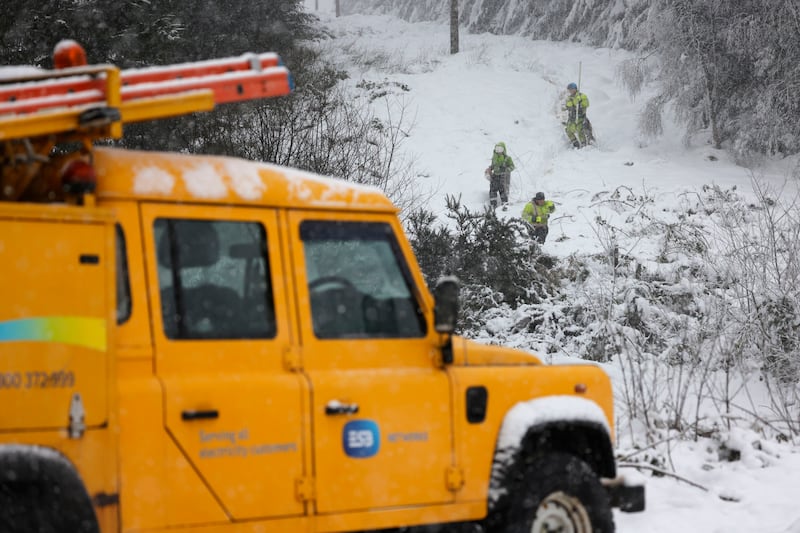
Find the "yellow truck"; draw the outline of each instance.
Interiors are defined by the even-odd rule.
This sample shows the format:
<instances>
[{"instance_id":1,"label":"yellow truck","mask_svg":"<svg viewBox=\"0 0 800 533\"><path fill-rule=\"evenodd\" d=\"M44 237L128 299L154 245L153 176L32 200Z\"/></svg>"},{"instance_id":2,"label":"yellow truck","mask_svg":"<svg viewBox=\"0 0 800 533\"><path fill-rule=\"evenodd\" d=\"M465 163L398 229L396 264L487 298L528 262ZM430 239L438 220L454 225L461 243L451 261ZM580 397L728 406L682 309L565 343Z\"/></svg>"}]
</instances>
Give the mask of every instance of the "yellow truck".
<instances>
[{"instance_id":1,"label":"yellow truck","mask_svg":"<svg viewBox=\"0 0 800 533\"><path fill-rule=\"evenodd\" d=\"M458 306L456 279L444 279L429 293L392 203L378 190L275 165L221 157L134 151L98 146L97 140L121 138L124 124L208 110L223 102L286 95L294 88L291 76L274 53L137 70L85 65L76 43L59 43L60 70L14 70L0 79L0 532L295 532L367 531L439 524L442 531L613 532L612 506L633 512L644 508L644 488L626 485L617 474L613 451L613 398L609 377L596 365L548 366L529 353L476 343L454 335Z\"/></svg>"}]
</instances>

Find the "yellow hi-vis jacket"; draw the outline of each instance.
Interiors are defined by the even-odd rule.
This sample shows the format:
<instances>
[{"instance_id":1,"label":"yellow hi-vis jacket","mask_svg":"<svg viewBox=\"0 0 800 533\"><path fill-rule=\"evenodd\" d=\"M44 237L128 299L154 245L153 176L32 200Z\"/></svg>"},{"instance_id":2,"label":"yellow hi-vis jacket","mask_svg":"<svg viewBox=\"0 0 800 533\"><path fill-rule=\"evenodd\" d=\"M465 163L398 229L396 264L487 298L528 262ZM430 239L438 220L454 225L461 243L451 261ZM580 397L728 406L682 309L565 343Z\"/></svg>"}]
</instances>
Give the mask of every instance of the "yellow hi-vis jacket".
<instances>
[{"instance_id":1,"label":"yellow hi-vis jacket","mask_svg":"<svg viewBox=\"0 0 800 533\"><path fill-rule=\"evenodd\" d=\"M537 205L533 202L529 202L524 206L522 214L522 219L530 224L534 226L547 226L550 214L555 211L555 207L553 201L545 200L542 205Z\"/></svg>"}]
</instances>

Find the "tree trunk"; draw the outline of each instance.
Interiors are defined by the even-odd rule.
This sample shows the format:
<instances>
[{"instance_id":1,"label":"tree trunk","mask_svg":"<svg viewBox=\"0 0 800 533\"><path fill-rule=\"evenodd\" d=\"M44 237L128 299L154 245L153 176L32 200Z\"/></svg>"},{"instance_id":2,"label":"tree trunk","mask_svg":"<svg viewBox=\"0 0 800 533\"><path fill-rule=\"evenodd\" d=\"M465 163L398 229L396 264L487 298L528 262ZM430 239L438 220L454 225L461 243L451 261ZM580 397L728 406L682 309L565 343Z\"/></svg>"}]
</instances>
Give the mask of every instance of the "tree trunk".
<instances>
[{"instance_id":1,"label":"tree trunk","mask_svg":"<svg viewBox=\"0 0 800 533\"><path fill-rule=\"evenodd\" d=\"M450 53L455 54L459 52L459 48L458 7L458 0L450 0Z\"/></svg>"},{"instance_id":2,"label":"tree trunk","mask_svg":"<svg viewBox=\"0 0 800 533\"><path fill-rule=\"evenodd\" d=\"M715 149L722 149L722 137L718 121L717 100L713 94L708 94L709 105L708 103L712 140L712 144Z\"/></svg>"}]
</instances>

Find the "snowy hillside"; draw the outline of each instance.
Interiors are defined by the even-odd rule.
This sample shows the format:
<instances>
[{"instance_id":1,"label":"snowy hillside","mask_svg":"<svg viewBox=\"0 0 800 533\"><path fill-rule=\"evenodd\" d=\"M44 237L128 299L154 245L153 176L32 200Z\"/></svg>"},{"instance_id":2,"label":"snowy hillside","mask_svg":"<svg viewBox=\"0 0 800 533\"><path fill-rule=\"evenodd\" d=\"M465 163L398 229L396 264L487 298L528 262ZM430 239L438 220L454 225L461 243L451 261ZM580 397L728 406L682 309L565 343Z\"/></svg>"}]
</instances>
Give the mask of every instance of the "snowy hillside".
<instances>
[{"instance_id":1,"label":"snowy hillside","mask_svg":"<svg viewBox=\"0 0 800 533\"><path fill-rule=\"evenodd\" d=\"M534 41L521 37L461 33L461 54L449 56L448 27L436 22L409 23L387 16L354 15L334 18L328 9L319 13L333 38L320 44L351 75L350 84L380 88L381 96L374 99L375 112L395 118L402 109L408 121L402 156L412 161L417 172L416 188L430 192L430 208L441 216L447 195L459 195L467 207L480 212L488 200L488 183L482 178L496 141L506 141L517 168L512 177L509 209L500 216L518 218L524 205L536 191L543 191L557 206L544 252L561 259L606 254L612 241L621 256L633 257L645 269L657 269L663 250L663 235L647 235L639 225L642 218L658 219L662 227L692 223L701 228L705 220L698 207L709 198L709 189L721 194L733 191L747 202L758 201L753 185L782 190L787 199L796 194L797 160L774 161L752 172L735 164L724 152L711 149L704 138L683 139L680 127L666 123L664 137L646 140L636 132L641 100L632 101L615 79L615 69L628 55L618 50L590 48L573 44ZM620 429L620 456L638 460L656 453L667 460L670 471L684 478L652 477L647 471L625 470L647 481L648 509L643 514L615 514L619 532L727 532L800 533L800 513L795 502L800 486L800 447L763 438L750 424L727 431L727 446L740 452L738 460L726 462L721 448L700 437L695 442L668 438L649 449L634 449L644 441L635 424L628 418ZM570 81L579 82L591 101L589 113L599 141L597 146L578 151L569 148L559 118L563 90ZM561 351L536 332L507 332L512 317L498 316L499 341L531 349L555 363L579 355ZM603 365L615 381L621 423L624 415L625 366L612 362ZM681 260L691 267L692 257L684 255ZM713 242L715 235L706 234L703 238ZM763 407L760 397L750 400Z\"/></svg>"},{"instance_id":2,"label":"snowy hillside","mask_svg":"<svg viewBox=\"0 0 800 533\"><path fill-rule=\"evenodd\" d=\"M567 2L529 2L485 0L460 0L459 5L459 20L462 27L474 33L486 32L503 35L521 35L540 39L561 40L577 40L595 45L604 44L610 46L631 45L644 36L638 32L639 26L649 15L652 0L631 0L624 2L617 0L582 0ZM445 22L449 20L450 3L437 0L352 0L342 3L343 14L390 14L410 22L438 21Z\"/></svg>"},{"instance_id":3,"label":"snowy hillside","mask_svg":"<svg viewBox=\"0 0 800 533\"><path fill-rule=\"evenodd\" d=\"M414 121L404 148L420 169L421 186L437 191L432 207L441 213L445 194L461 195L465 204L476 209L488 201L488 186L483 177L495 141L505 141L518 169L512 175L509 214L518 216L526 202L540 189L559 206L560 218L551 230L551 238L563 234L565 241L548 243L548 251L562 256L577 250L588 252L599 244L585 225L595 219L597 194L626 188L636 194L649 194L672 209L686 193L707 184L751 190L750 171L734 164L723 151L713 150L703 138L693 139L686 148L681 127L668 123L663 138L645 139L636 131L640 104L648 94L633 102L615 79L615 68L630 55L624 51L532 40L521 37L461 33L462 52L450 57L447 26L431 22L407 23L391 17L354 15L327 21L336 39L327 43L333 54L341 54L340 64L351 72L353 84L363 79L379 82L389 80L394 105L406 105ZM581 89L590 99L589 115L598 138L598 146L577 152L569 147L559 118L566 83L580 80ZM792 174L792 160L767 169L757 169L758 174L779 185Z\"/></svg>"}]
</instances>

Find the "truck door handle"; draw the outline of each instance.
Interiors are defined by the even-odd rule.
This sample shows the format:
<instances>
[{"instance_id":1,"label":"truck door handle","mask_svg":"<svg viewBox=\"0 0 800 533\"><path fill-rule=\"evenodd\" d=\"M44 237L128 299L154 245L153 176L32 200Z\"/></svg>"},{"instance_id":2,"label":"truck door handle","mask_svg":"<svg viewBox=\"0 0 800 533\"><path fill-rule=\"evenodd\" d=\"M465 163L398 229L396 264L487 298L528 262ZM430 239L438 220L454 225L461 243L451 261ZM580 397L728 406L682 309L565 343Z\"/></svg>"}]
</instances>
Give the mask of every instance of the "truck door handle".
<instances>
[{"instance_id":1,"label":"truck door handle","mask_svg":"<svg viewBox=\"0 0 800 533\"><path fill-rule=\"evenodd\" d=\"M343 403L337 400L331 400L326 404L325 411L326 415L356 414L359 410L359 405L354 403L350 404Z\"/></svg>"},{"instance_id":2,"label":"truck door handle","mask_svg":"<svg viewBox=\"0 0 800 533\"><path fill-rule=\"evenodd\" d=\"M217 419L219 416L219 412L214 409L210 410L186 410L182 411L181 416L182 420L187 421L207 419Z\"/></svg>"}]
</instances>

